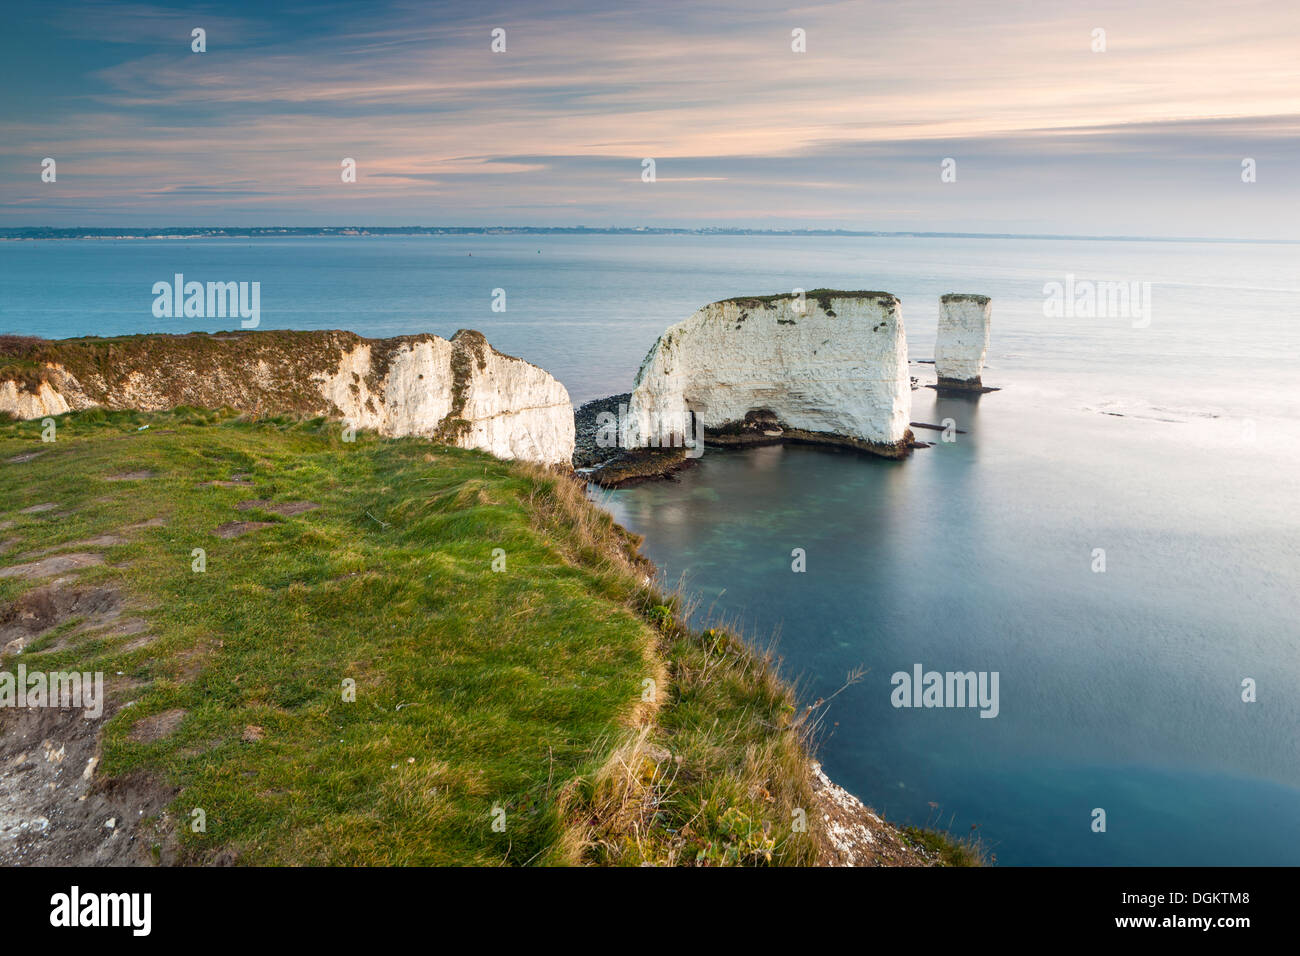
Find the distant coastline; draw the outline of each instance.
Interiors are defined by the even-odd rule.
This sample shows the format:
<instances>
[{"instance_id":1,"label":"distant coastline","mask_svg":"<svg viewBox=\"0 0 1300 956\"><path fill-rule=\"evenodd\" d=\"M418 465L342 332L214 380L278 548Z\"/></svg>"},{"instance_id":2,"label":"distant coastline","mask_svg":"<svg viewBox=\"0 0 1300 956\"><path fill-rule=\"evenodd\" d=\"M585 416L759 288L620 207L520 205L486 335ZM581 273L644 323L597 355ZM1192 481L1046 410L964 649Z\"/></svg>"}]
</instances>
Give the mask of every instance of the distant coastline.
<instances>
[{"instance_id":1,"label":"distant coastline","mask_svg":"<svg viewBox=\"0 0 1300 956\"><path fill-rule=\"evenodd\" d=\"M943 232L915 231L867 231L832 229L759 229L720 227L590 227L581 225L548 227L518 226L346 226L154 227L124 228L27 226L0 228L0 241L69 240L304 238L341 238L444 236L550 235L711 236L888 238L1016 239L1078 241L1283 244L1300 244L1300 239L1262 239L1210 237L1154 237L1150 236Z\"/></svg>"}]
</instances>

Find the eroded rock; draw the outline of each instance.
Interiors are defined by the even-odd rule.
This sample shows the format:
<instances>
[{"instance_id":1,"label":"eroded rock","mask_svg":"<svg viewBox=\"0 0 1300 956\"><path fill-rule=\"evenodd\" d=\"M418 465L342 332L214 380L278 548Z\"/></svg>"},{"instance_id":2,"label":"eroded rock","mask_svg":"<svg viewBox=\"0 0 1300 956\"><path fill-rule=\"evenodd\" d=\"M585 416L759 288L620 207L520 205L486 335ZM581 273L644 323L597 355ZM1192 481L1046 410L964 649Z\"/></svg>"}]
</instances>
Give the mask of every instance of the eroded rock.
<instances>
[{"instance_id":1,"label":"eroded rock","mask_svg":"<svg viewBox=\"0 0 1300 956\"><path fill-rule=\"evenodd\" d=\"M991 301L987 296L968 294L948 294L941 297L937 337L935 351L935 365L939 389L983 391L982 372L988 349L991 317Z\"/></svg>"},{"instance_id":2,"label":"eroded rock","mask_svg":"<svg viewBox=\"0 0 1300 956\"><path fill-rule=\"evenodd\" d=\"M622 435L625 448L679 446L694 439L695 422L720 441L811 441L849 445L889 457L902 457L909 453L911 394L900 301L888 293L814 290L805 297L790 295L725 300L704 307L685 321L669 328L653 346L638 372Z\"/></svg>"}]
</instances>

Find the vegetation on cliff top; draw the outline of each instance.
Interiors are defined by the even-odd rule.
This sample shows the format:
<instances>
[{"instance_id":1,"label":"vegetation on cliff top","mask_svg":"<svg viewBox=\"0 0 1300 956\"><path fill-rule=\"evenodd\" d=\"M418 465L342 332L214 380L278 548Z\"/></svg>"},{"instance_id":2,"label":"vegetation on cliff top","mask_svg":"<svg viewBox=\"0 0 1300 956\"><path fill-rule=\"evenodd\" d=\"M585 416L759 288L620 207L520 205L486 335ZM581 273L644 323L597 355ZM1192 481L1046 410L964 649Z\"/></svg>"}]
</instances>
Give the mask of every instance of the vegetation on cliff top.
<instances>
[{"instance_id":1,"label":"vegetation on cliff top","mask_svg":"<svg viewBox=\"0 0 1300 956\"><path fill-rule=\"evenodd\" d=\"M149 854L162 861L272 864L811 863L820 853L813 812L807 834L791 829L795 808L811 809L804 721L768 661L724 630L696 633L681 626L676 600L657 591L634 539L589 501L572 477L470 451L360 433L345 443L336 422L249 419L183 408L167 413L86 411L58 417L56 442L42 443L40 421L0 425L0 612L5 637L27 634L19 660L29 669L103 671L110 686L95 787L141 780L165 793L166 811L144 820ZM71 610L26 633L22 613L35 594ZM118 594L120 610L105 618L58 594ZM204 833L190 826L194 809L204 811ZM355 702L345 701L345 681L355 681Z\"/></svg>"},{"instance_id":2,"label":"vegetation on cliff top","mask_svg":"<svg viewBox=\"0 0 1300 956\"><path fill-rule=\"evenodd\" d=\"M830 303L833 298L851 299L856 298L884 299L896 302L896 296L889 292L863 290L853 291L818 288L804 292L805 299L815 301L822 310L831 314ZM778 294L736 297L724 300L716 304L729 303L752 308L762 306L767 307L778 301L789 300L796 298L793 292Z\"/></svg>"},{"instance_id":3,"label":"vegetation on cliff top","mask_svg":"<svg viewBox=\"0 0 1300 956\"><path fill-rule=\"evenodd\" d=\"M264 381L261 389L275 398L271 411L312 415L320 412L321 396L313 380L336 373L342 354L364 345L369 349L370 365L365 381L371 393L379 392L395 355L407 346L431 338L423 334L371 339L342 330L235 330L211 333L147 334L50 340L25 336L0 336L0 381L12 380L29 392L50 378L49 366L58 366L71 375L94 402L110 407L122 392L121 384L134 376L147 375L150 389L177 405L193 402L215 390L213 371L224 371L246 388L251 377ZM491 346L480 332L460 329L452 338L454 386L458 404L453 420L459 418L471 362L483 369ZM220 396L203 404L220 404Z\"/></svg>"}]
</instances>

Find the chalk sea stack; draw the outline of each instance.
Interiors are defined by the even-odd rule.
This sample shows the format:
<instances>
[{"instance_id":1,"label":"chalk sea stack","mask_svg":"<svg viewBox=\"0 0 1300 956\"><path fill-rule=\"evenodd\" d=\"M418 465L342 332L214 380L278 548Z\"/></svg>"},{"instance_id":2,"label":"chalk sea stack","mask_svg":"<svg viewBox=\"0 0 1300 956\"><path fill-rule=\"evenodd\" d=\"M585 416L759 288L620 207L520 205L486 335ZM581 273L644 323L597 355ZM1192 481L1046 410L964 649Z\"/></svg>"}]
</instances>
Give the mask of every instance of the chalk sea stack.
<instances>
[{"instance_id":1,"label":"chalk sea stack","mask_svg":"<svg viewBox=\"0 0 1300 956\"><path fill-rule=\"evenodd\" d=\"M574 451L574 414L566 388L540 367L496 351L478 331L461 330L450 340L427 334L372 340L349 332L265 330L53 340L0 337L0 410L23 420L94 407L158 411L182 405L210 408L228 407L252 415L290 414L332 417L385 436L423 436L449 445L483 450L502 458L569 465Z\"/></svg>"},{"instance_id":2,"label":"chalk sea stack","mask_svg":"<svg viewBox=\"0 0 1300 956\"><path fill-rule=\"evenodd\" d=\"M947 294L941 296L937 339L935 349L935 363L938 389L942 390L984 392L982 372L988 349L992 300L986 296L970 294Z\"/></svg>"},{"instance_id":3,"label":"chalk sea stack","mask_svg":"<svg viewBox=\"0 0 1300 956\"><path fill-rule=\"evenodd\" d=\"M851 292L819 289L806 293L729 299L706 306L663 333L648 354L636 377L621 441L626 448L670 446L692 437L693 423L701 424L711 444L755 444L782 440L844 445L892 458L906 457L910 450L911 390L900 300L885 292Z\"/></svg>"}]
</instances>

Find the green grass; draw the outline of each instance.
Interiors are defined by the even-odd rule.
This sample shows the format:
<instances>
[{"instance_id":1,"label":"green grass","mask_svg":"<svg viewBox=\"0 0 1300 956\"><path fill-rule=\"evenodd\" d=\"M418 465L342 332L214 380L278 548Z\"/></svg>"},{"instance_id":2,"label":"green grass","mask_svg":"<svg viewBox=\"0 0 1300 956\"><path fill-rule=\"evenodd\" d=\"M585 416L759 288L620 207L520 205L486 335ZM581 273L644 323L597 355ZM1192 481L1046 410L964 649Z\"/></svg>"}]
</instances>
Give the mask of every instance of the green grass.
<instances>
[{"instance_id":1,"label":"green grass","mask_svg":"<svg viewBox=\"0 0 1300 956\"><path fill-rule=\"evenodd\" d=\"M0 465L0 490L11 509L57 501L54 511L22 516L2 535L22 539L10 552L70 544L164 515L166 525L132 531L130 542L105 550L106 565L81 572L81 582L120 586L140 600L157 642L130 654L99 641L37 656L46 668L100 669L141 682L135 705L119 713L106 730L103 773L150 769L182 788L177 810L205 809L207 834L184 833L185 851L202 856L208 847L233 847L244 862L421 863L525 861L544 857L562 827L554 809L555 787L601 756L591 745L633 713L649 663L652 629L622 604L611 571L571 564L531 522L525 500L549 479L475 452L360 436L343 444L336 424L271 421L249 424L202 413L159 415L91 412L61 418L57 443L41 445L36 421L0 429L0 456L43 448L48 453L22 465ZM175 735L147 745L126 739L136 719L174 708L189 712ZM244 498L317 501L321 508L292 518L234 508ZM211 530L230 520L270 520L275 526L225 541ZM253 475L251 488L198 487L237 473ZM490 830L493 804L507 810L505 833ZM152 469L155 479L107 481L113 474ZM193 548L206 549L206 572L192 571ZM356 703L343 702L343 679L356 680ZM258 743L240 739L249 725L265 728ZM491 570L495 548L505 551L506 571ZM27 584L5 578L5 599Z\"/></svg>"},{"instance_id":2,"label":"green grass","mask_svg":"<svg viewBox=\"0 0 1300 956\"><path fill-rule=\"evenodd\" d=\"M906 839L936 856L941 866L956 867L981 867L989 865L992 861L981 840L975 835L959 838L939 829L908 826L900 830Z\"/></svg>"},{"instance_id":3,"label":"green grass","mask_svg":"<svg viewBox=\"0 0 1300 956\"><path fill-rule=\"evenodd\" d=\"M168 413L86 411L58 417L57 442L43 444L39 421L0 425L0 482L5 566L27 561L32 550L100 551L105 563L78 572L77 586L118 587L157 639L131 651L133 637L83 631L70 624L23 652L28 668L102 670L130 706L118 711L104 730L101 775L148 774L178 791L169 815L184 824L195 807L206 814L206 833L176 826L182 863L228 859L247 864L809 863L817 856L810 834L791 832L792 810L811 807L806 744L790 690L767 660L727 631L693 632L682 626L676 601L655 591L634 539L588 502L578 482L542 469L414 439L383 440L361 431L347 444L337 423L279 418L250 421L228 413L180 408ZM178 708L186 713L174 733L148 743L129 738L138 720ZM321 507L293 517L235 507L240 500L313 501ZM211 530L235 520L268 521L273 526L223 541ZM0 608L41 582L2 578ZM123 543L91 549L77 543L108 533L125 534ZM248 474L248 487L202 486ZM195 548L206 551L206 571L192 570ZM57 508L24 516L19 510L47 501ZM109 480L136 470L153 472L151 479ZM492 829L495 807L505 810L505 832ZM344 679L355 680L356 702L344 701ZM6 460L35 450L45 453L19 465Z\"/></svg>"}]
</instances>

